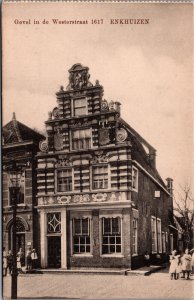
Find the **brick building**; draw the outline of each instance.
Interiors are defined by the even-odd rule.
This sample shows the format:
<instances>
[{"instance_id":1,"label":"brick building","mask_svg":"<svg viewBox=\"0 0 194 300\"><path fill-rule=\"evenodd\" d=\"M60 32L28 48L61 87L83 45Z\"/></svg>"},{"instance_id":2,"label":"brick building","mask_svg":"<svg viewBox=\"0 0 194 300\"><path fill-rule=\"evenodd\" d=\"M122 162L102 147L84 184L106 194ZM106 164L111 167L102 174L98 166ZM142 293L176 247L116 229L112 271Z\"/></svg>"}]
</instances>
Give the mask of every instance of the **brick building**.
<instances>
[{"instance_id":1,"label":"brick building","mask_svg":"<svg viewBox=\"0 0 194 300\"><path fill-rule=\"evenodd\" d=\"M166 186L156 170L156 150L120 117L120 102L106 101L103 97L103 88L98 81L93 85L89 80L89 69L79 64L75 64L69 71L69 83L65 91L62 85L57 94L57 105L49 115L48 119L45 123L47 135L46 139L40 145L40 151L37 155L37 197L39 220L41 267L46 268L85 268L89 267L120 268L134 268L143 264L143 256L146 250L150 253L153 261L157 259L159 252L162 259L173 246L173 237L170 232L169 221L172 217L172 180L169 178Z\"/></svg>"},{"instance_id":2,"label":"brick building","mask_svg":"<svg viewBox=\"0 0 194 300\"><path fill-rule=\"evenodd\" d=\"M2 188L3 186L2 197L3 201L2 205L3 209L3 246L5 246L6 250L12 249L12 225L13 219L12 217L13 213L9 191L9 178L5 167L9 165L11 161L15 161L20 165L25 165L21 179L21 187L17 204L17 215L16 238L17 252L21 247L25 253L28 246L37 248L38 246L37 232L38 216L35 208L36 202L36 163L35 156L39 147L39 141L45 137L16 120L14 113L13 115L13 119L3 127L2 148L3 160L2 158L3 167L2 182L3 180Z\"/></svg>"}]
</instances>

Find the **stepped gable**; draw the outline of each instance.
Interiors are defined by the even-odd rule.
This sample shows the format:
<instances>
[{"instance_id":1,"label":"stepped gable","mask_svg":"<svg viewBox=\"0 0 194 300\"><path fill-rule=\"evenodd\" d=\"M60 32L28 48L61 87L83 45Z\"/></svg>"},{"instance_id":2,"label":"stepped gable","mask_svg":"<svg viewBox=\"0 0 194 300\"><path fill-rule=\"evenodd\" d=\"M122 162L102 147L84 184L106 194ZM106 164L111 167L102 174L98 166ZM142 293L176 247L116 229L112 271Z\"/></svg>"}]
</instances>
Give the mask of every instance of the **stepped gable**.
<instances>
[{"instance_id":1,"label":"stepped gable","mask_svg":"<svg viewBox=\"0 0 194 300\"><path fill-rule=\"evenodd\" d=\"M4 126L3 127L3 132L4 144L8 144L19 143L31 140L35 141L39 141L41 139L45 139L45 137L41 134L21 123L16 120L15 112L14 114L13 112L13 117L11 121Z\"/></svg>"},{"instance_id":2,"label":"stepped gable","mask_svg":"<svg viewBox=\"0 0 194 300\"><path fill-rule=\"evenodd\" d=\"M149 149L151 153L155 153L157 151L144 139L128 124L121 118L119 118L119 121L122 125L127 130L132 146L132 159L136 161L162 185L166 188L166 186L160 175L157 170L150 162L149 157L149 153L146 152L143 145L144 145Z\"/></svg>"}]
</instances>

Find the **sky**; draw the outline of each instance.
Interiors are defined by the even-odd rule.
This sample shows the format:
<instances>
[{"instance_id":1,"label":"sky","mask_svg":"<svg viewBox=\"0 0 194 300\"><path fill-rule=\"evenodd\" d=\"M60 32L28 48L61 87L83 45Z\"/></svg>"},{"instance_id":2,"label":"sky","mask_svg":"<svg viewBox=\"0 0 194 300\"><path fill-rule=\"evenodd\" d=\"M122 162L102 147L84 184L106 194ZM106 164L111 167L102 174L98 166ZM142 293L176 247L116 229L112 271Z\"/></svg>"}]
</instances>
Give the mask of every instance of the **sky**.
<instances>
[{"instance_id":1,"label":"sky","mask_svg":"<svg viewBox=\"0 0 194 300\"><path fill-rule=\"evenodd\" d=\"M104 88L104 98L108 100L119 101L121 105L121 117L127 122L157 150L157 169L164 180L168 177L173 178L175 191L179 190L179 185L192 184L192 113L193 109L192 99L192 4L167 4L107 3L33 3L3 3L3 125L9 122L15 111L17 120L32 128L43 130L49 112L57 105L55 94L62 84L65 88L68 84L68 70L77 62L89 67L90 80L94 85L96 78ZM111 19L149 19L149 24L111 24ZM67 20L87 20L88 24L84 25L74 24L53 24L52 19ZM100 24L91 24L92 20L99 20ZM34 24L34 20L39 21L39 24Z\"/></svg>"}]
</instances>

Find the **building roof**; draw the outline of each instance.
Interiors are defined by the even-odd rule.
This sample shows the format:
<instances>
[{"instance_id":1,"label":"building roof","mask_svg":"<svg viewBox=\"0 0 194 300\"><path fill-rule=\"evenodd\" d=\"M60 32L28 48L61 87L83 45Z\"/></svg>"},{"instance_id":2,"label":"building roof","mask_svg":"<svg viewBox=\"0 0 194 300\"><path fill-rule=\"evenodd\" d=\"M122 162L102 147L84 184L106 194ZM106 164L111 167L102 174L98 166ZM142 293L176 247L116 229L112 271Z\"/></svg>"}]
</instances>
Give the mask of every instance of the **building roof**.
<instances>
[{"instance_id":1,"label":"building roof","mask_svg":"<svg viewBox=\"0 0 194 300\"><path fill-rule=\"evenodd\" d=\"M20 143L31 141L37 142L45 138L43 135L34 130L33 130L25 125L16 120L15 112L14 114L13 112L13 117L11 121L4 126L3 127L2 132L3 130L3 137L4 145Z\"/></svg>"},{"instance_id":2,"label":"building roof","mask_svg":"<svg viewBox=\"0 0 194 300\"><path fill-rule=\"evenodd\" d=\"M119 120L121 125L127 130L129 138L131 142L132 146L132 160L136 161L153 177L166 189L166 186L156 168L150 161L150 154L156 155L156 151L153 146L152 146L140 135L126 122L121 118ZM155 156L153 159L155 160Z\"/></svg>"}]
</instances>

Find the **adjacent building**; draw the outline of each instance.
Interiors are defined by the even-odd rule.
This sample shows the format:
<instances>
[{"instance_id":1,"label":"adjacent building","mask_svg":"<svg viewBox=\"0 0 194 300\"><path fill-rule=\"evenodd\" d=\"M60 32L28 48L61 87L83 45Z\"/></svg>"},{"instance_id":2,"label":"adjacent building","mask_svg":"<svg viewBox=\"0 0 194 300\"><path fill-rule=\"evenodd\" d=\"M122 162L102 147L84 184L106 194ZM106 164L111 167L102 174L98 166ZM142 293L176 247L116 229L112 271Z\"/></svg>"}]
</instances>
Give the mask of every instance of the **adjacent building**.
<instances>
[{"instance_id":1,"label":"adjacent building","mask_svg":"<svg viewBox=\"0 0 194 300\"><path fill-rule=\"evenodd\" d=\"M156 168L156 150L129 125L121 117L121 106L119 102L105 100L103 96L104 90L97 79L94 85L90 82L89 68L76 63L69 71L69 84L65 90L62 86L56 94L57 104L49 114L48 119L45 123L46 129L46 139L40 143L40 152L36 155L37 170L37 189L36 200L39 217L38 242L42 268L134 268L142 265L145 251L150 253L152 261L162 260L173 247L173 236L169 226L169 221L173 219L172 186L172 179L167 178L167 186L161 178Z\"/></svg>"},{"instance_id":2,"label":"adjacent building","mask_svg":"<svg viewBox=\"0 0 194 300\"><path fill-rule=\"evenodd\" d=\"M31 247L38 248L37 230L38 218L37 210L35 209L36 203L36 192L37 194L36 184L37 180L36 175L36 161L35 157L39 147L39 142L45 137L16 120L15 114L13 114L13 119L3 127L2 134L2 162L3 166L2 183L2 197L3 219L3 245L7 251L12 249L12 234L13 212L9 190L10 183L8 174L6 168L10 165L11 161L15 161L18 164L24 166L21 180L21 187L17 202L16 242L17 252L21 247L25 253L27 247Z\"/></svg>"}]
</instances>

